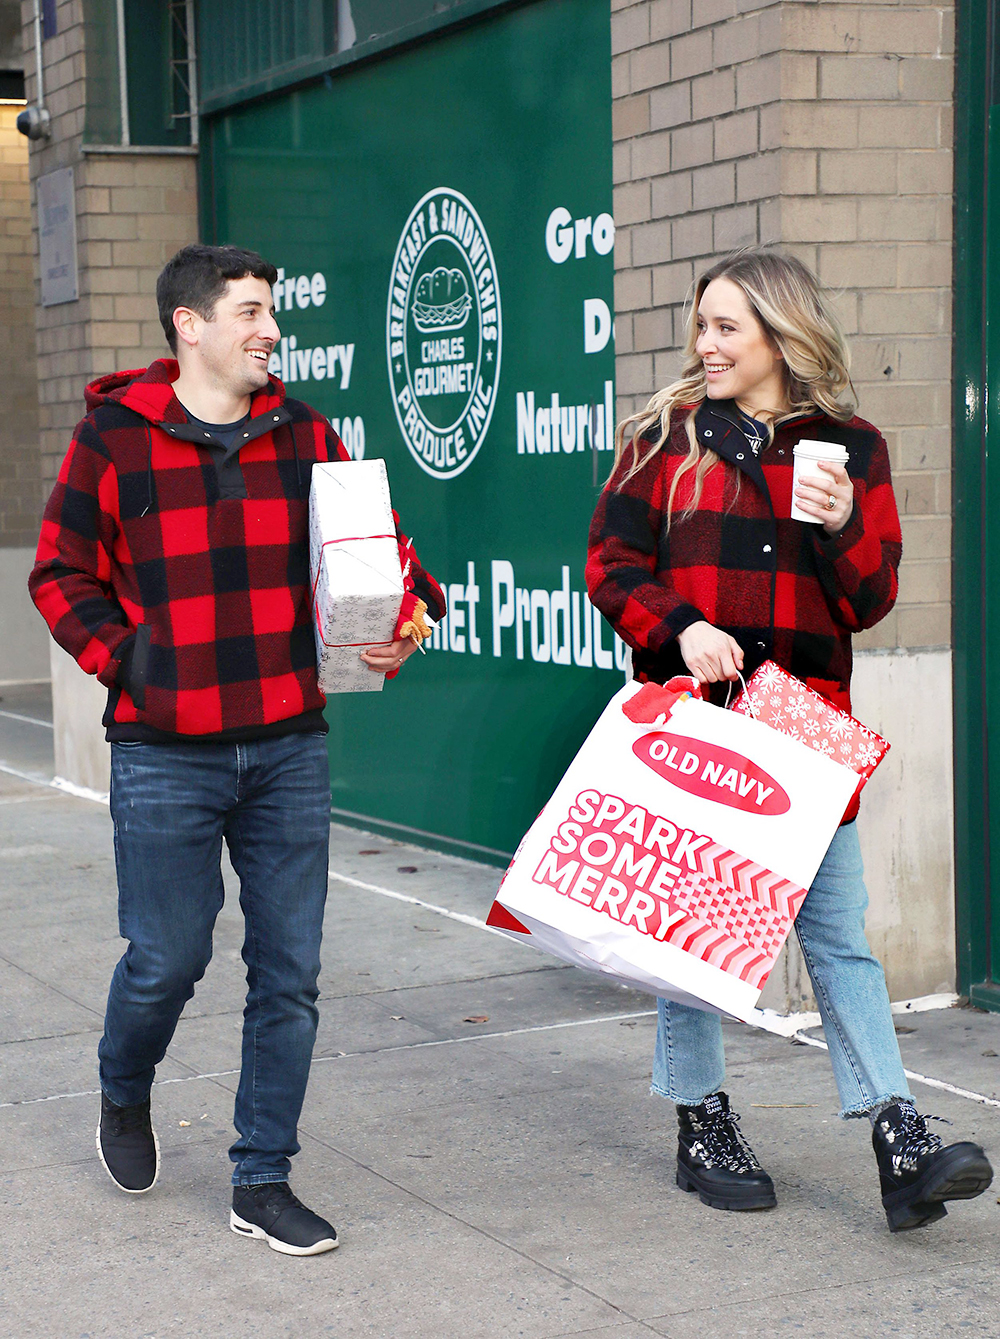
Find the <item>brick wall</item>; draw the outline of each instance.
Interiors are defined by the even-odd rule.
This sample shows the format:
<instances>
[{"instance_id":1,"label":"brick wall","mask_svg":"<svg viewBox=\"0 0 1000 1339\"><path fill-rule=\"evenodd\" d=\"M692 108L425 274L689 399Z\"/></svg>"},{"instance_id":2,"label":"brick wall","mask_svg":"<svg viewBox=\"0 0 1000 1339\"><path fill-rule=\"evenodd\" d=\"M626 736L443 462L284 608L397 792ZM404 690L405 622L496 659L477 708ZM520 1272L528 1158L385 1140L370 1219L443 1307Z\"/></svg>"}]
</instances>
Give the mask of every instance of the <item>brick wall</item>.
<instances>
[{"instance_id":1,"label":"brick wall","mask_svg":"<svg viewBox=\"0 0 1000 1339\"><path fill-rule=\"evenodd\" d=\"M44 42L46 103L53 117L52 137L31 147L31 177L70 165L75 173L80 298L76 302L47 308L36 305L39 372L41 470L47 489L58 472L72 429L84 412L83 391L88 380L111 370L141 367L167 352L155 309L155 280L164 263L180 246L198 239L196 157L138 149L133 152L96 154L84 151L85 49L82 0L59 0L56 36ZM28 100L34 97L34 38L28 3L22 5Z\"/></svg>"},{"instance_id":2,"label":"brick wall","mask_svg":"<svg viewBox=\"0 0 1000 1339\"><path fill-rule=\"evenodd\" d=\"M734 246L777 241L811 265L831 291L851 342L861 414L881 427L889 444L905 534L899 603L888 619L856 642L860 648L946 646L950 641L950 291L951 283L953 12L949 5L893 3L762 3L753 0L612 0L616 248L616 319L619 413L630 412L677 373L683 301L696 272Z\"/></svg>"},{"instance_id":3,"label":"brick wall","mask_svg":"<svg viewBox=\"0 0 1000 1339\"><path fill-rule=\"evenodd\" d=\"M0 362L4 370L3 410L0 414L0 547L31 546L37 538L42 499L38 444L37 374L35 352L33 258L29 194L27 141L15 129L16 116L23 108L18 104L0 104Z\"/></svg>"}]
</instances>

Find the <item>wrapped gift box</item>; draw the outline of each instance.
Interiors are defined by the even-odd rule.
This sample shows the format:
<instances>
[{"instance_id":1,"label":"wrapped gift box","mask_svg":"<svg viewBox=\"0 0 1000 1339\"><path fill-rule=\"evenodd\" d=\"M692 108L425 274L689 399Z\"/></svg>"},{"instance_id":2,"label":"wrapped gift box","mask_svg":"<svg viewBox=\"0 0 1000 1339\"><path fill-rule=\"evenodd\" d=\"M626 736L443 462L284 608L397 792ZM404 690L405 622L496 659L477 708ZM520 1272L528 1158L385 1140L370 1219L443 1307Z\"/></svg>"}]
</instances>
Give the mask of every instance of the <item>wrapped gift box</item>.
<instances>
[{"instance_id":1,"label":"wrapped gift box","mask_svg":"<svg viewBox=\"0 0 1000 1339\"><path fill-rule=\"evenodd\" d=\"M320 463L313 465L309 509L311 593L320 688L326 693L380 691L385 677L369 669L359 656L363 649L392 642L404 592L404 587L385 465L381 459Z\"/></svg>"},{"instance_id":2,"label":"wrapped gift box","mask_svg":"<svg viewBox=\"0 0 1000 1339\"><path fill-rule=\"evenodd\" d=\"M862 778L855 793L859 793L891 746L884 739L851 716L835 707L814 691L769 660L753 674L731 708L736 712L753 717L853 770Z\"/></svg>"}]
</instances>

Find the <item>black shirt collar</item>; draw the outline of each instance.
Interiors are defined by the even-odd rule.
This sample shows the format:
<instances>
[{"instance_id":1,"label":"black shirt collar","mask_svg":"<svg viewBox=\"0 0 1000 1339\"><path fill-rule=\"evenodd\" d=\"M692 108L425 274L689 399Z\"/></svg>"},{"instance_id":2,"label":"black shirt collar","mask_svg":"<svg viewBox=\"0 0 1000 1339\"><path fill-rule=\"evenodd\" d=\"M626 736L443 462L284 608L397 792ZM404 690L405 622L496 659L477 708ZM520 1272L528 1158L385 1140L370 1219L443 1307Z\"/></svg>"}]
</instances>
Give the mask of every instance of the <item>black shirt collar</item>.
<instances>
[{"instance_id":1,"label":"black shirt collar","mask_svg":"<svg viewBox=\"0 0 1000 1339\"><path fill-rule=\"evenodd\" d=\"M733 400L712 401L706 398L697 409L695 420L695 433L700 446L711 450L762 485L763 475L759 458L755 456L742 424L740 412ZM804 414L782 422L775 431L780 431L790 425L816 418L815 414Z\"/></svg>"}]
</instances>

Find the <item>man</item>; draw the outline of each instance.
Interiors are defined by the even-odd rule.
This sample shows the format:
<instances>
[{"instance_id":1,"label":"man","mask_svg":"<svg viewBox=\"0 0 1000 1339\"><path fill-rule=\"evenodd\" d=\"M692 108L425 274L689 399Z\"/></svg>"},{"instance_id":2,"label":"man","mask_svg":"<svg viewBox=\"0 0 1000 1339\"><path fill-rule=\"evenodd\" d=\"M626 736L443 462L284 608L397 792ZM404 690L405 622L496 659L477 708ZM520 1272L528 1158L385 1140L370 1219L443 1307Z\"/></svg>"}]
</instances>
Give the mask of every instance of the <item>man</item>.
<instances>
[{"instance_id":1,"label":"man","mask_svg":"<svg viewBox=\"0 0 1000 1339\"><path fill-rule=\"evenodd\" d=\"M150 1087L183 1008L210 961L214 923L224 900L220 861L223 839L240 880L248 986L235 1117L232 1229L291 1255L317 1254L337 1246L336 1230L292 1195L288 1180L316 1031L320 939L327 882L330 790L310 606L307 519L311 466L348 456L323 415L286 395L267 365L279 337L270 291L278 272L256 253L233 247L188 246L168 263L156 284L160 319L175 360L158 360L148 370L110 374L87 388L88 413L77 429L45 513L30 591L57 641L110 690L104 721L112 748L112 796L121 934L130 942L113 975L99 1055L102 1104L96 1143L102 1163L120 1189L136 1195L152 1189L159 1171L159 1148L150 1117ZM445 604L438 584L419 566L396 521L399 543L409 561L395 641L362 656L373 673L395 674L428 630L422 614L443 617Z\"/></svg>"}]
</instances>

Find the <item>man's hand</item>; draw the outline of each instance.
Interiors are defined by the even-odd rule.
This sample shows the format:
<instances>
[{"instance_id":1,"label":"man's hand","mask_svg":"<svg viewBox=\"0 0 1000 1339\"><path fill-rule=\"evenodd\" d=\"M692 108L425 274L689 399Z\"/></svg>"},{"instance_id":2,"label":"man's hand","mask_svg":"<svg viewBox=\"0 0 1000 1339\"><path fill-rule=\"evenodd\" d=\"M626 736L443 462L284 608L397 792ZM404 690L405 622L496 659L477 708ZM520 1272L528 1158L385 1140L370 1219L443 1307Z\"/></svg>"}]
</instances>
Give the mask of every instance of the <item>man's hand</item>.
<instances>
[{"instance_id":1,"label":"man's hand","mask_svg":"<svg viewBox=\"0 0 1000 1339\"><path fill-rule=\"evenodd\" d=\"M396 640L387 645L374 647L361 653L360 657L372 671L385 674L399 669L405 661L418 647L409 637L401 640Z\"/></svg>"},{"instance_id":2,"label":"man's hand","mask_svg":"<svg viewBox=\"0 0 1000 1339\"><path fill-rule=\"evenodd\" d=\"M700 621L690 625L677 638L684 661L691 673L703 684L735 680L743 668L743 651L735 639L706 621Z\"/></svg>"}]
</instances>

